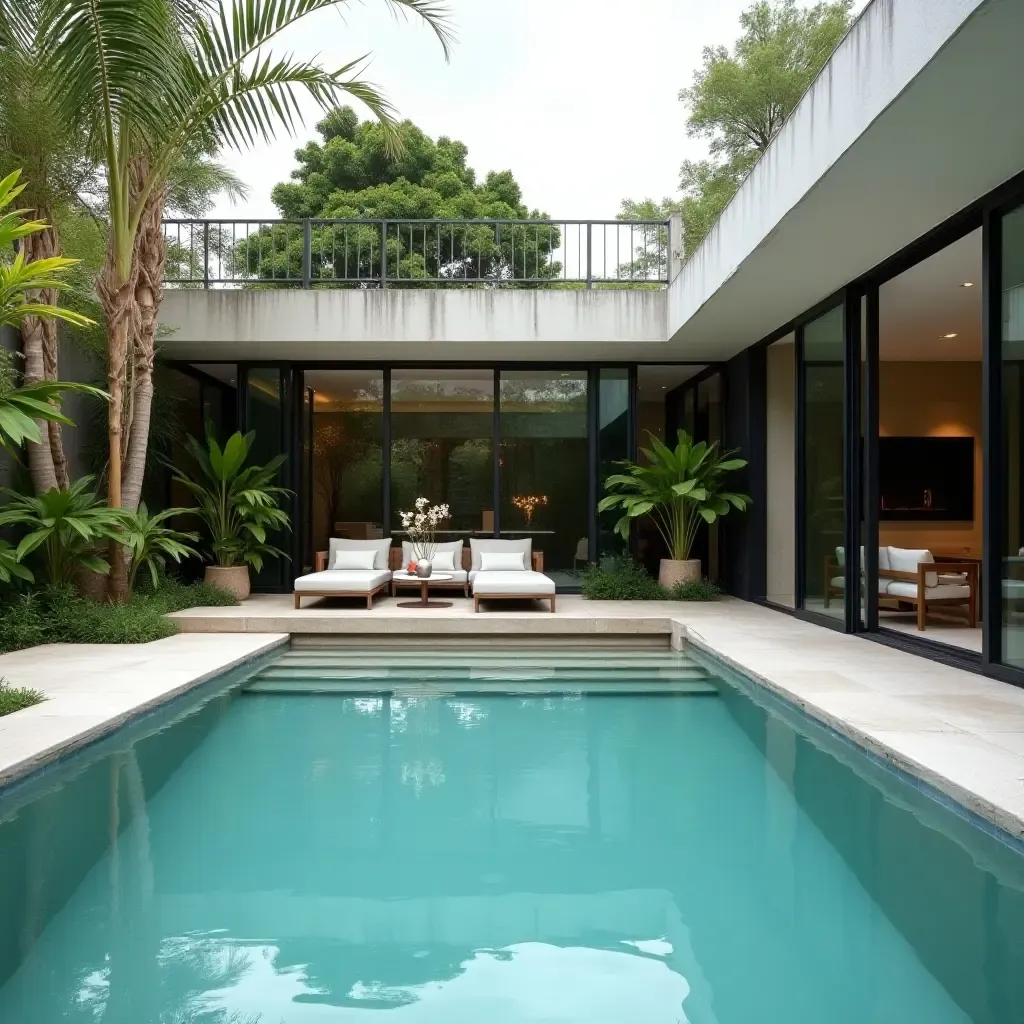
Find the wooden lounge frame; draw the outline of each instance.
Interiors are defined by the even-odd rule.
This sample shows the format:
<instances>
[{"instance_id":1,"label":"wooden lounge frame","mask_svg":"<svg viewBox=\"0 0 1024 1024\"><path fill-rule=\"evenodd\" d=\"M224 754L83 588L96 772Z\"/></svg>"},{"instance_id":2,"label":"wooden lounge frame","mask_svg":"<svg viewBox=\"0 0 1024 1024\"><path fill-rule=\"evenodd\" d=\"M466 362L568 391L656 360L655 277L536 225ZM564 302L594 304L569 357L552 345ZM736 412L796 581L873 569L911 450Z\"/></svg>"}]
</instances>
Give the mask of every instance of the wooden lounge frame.
<instances>
[{"instance_id":1,"label":"wooden lounge frame","mask_svg":"<svg viewBox=\"0 0 1024 1024\"><path fill-rule=\"evenodd\" d=\"M550 612L554 613L556 609L556 595L552 593L535 594L525 593L510 593L506 594L490 593L478 596L474 592L474 612L479 612L481 601L504 600L529 600L548 601L550 605ZM533 551L531 555L531 567L534 572L543 573L543 552ZM464 564L470 556L470 552L464 552Z\"/></svg>"},{"instance_id":2,"label":"wooden lounge frame","mask_svg":"<svg viewBox=\"0 0 1024 1024\"><path fill-rule=\"evenodd\" d=\"M387 591L389 581L384 581L372 590L366 591L347 592L335 590L324 590L320 591L306 590L293 592L294 608L298 610L301 606L300 602L303 597L316 598L365 598L367 603L367 609L372 609L374 597L382 591ZM329 551L317 551L315 557L315 572L326 571Z\"/></svg>"},{"instance_id":3,"label":"wooden lounge frame","mask_svg":"<svg viewBox=\"0 0 1024 1024\"><path fill-rule=\"evenodd\" d=\"M975 629L977 622L979 567L976 563L952 561L919 562L915 572L878 568L878 579L894 580L917 583L917 592L915 596L894 595L879 593L877 597L879 604L893 604L898 610L900 605L909 605L916 610L918 631L925 631L927 610L939 607L966 607L967 625ZM965 577L969 592L967 596L927 599L926 576L933 573L942 574L955 574ZM832 578L842 574L835 556L828 556L825 565L825 607L829 606L832 596L843 596L844 588L832 584Z\"/></svg>"}]
</instances>

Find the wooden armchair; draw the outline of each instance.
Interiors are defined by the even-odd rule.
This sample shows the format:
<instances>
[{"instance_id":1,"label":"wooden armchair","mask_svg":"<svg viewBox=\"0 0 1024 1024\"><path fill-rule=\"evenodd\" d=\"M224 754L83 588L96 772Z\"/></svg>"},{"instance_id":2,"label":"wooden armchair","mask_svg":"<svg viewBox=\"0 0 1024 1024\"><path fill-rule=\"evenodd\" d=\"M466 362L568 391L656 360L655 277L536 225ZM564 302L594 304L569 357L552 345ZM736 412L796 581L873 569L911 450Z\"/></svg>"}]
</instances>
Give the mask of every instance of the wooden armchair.
<instances>
[{"instance_id":1,"label":"wooden armchair","mask_svg":"<svg viewBox=\"0 0 1024 1024\"><path fill-rule=\"evenodd\" d=\"M968 626L973 629L976 625L979 589L979 567L976 563L954 562L919 562L915 572L879 568L879 580L889 580L887 592L878 594L879 603L894 602L898 608L902 603L916 608L918 631L925 631L927 610L933 607L964 607ZM937 585L927 586L927 576L937 574Z\"/></svg>"}]
</instances>

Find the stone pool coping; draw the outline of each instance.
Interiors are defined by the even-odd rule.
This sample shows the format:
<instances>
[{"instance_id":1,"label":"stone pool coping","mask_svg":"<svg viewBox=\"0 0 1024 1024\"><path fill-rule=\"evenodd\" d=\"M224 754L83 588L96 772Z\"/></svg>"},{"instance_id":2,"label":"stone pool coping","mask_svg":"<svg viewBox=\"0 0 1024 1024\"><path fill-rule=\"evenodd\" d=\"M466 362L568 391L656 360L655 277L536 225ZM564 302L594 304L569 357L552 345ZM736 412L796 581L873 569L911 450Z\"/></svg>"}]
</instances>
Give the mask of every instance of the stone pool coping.
<instances>
[{"instance_id":1,"label":"stone pool coping","mask_svg":"<svg viewBox=\"0 0 1024 1024\"><path fill-rule=\"evenodd\" d=\"M288 642L288 634L180 634L145 645L46 645L0 655L0 675L12 685L40 689L48 698L41 703L0 718L0 786L7 785L58 759L115 731L118 727L217 676Z\"/></svg>"},{"instance_id":2,"label":"stone pool coping","mask_svg":"<svg viewBox=\"0 0 1024 1024\"><path fill-rule=\"evenodd\" d=\"M665 636L676 648L688 643L744 675L877 756L883 758L1019 840L1024 838L1024 690L862 638L839 633L761 606L730 599L708 604L669 602L589 602L568 595L560 599L557 615L527 610L473 614L472 606L421 612L399 611L383 603L372 611L317 605L289 615L288 596L260 597L236 608L195 610L175 616L186 632L154 644L136 647L55 645L0 656L0 673L14 685L34 686L53 696L51 701L0 719L0 785L26 773L242 661L287 641L288 634L333 634L387 642L387 637L476 637L478 643L560 633L586 645L587 639Z\"/></svg>"}]
</instances>

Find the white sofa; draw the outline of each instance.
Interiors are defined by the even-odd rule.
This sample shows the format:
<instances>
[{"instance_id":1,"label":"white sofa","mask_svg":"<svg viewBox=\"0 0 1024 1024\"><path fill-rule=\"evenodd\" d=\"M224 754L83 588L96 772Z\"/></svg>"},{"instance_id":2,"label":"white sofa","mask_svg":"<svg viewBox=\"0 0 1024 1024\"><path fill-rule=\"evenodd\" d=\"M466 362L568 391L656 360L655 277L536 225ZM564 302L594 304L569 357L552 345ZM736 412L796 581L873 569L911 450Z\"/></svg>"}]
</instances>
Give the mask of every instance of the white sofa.
<instances>
[{"instance_id":1,"label":"white sofa","mask_svg":"<svg viewBox=\"0 0 1024 1024\"><path fill-rule=\"evenodd\" d=\"M917 611L917 626L920 631L926 630L926 616L929 608L957 606L965 609L968 625L972 628L977 625L978 565L967 562L937 562L929 549L908 549L892 546L880 546L878 550L878 605L911 606ZM826 560L825 606L829 605L831 597L841 595L845 589L846 578L840 571L845 564L844 549L837 546L834 560L831 556ZM861 552L861 574L863 579L864 548Z\"/></svg>"},{"instance_id":2,"label":"white sofa","mask_svg":"<svg viewBox=\"0 0 1024 1024\"><path fill-rule=\"evenodd\" d=\"M328 551L317 552L315 572L298 577L294 583L294 608L300 608L302 597L357 597L366 599L368 609L372 608L374 595L388 588L392 575L389 565L390 538L366 540L330 538Z\"/></svg>"},{"instance_id":3,"label":"white sofa","mask_svg":"<svg viewBox=\"0 0 1024 1024\"><path fill-rule=\"evenodd\" d=\"M470 538L471 558L469 580L474 600L474 611L479 611L481 600L547 600L552 614L556 610L555 582L543 573L543 561L541 552L533 552L531 539L507 540L487 538Z\"/></svg>"}]
</instances>

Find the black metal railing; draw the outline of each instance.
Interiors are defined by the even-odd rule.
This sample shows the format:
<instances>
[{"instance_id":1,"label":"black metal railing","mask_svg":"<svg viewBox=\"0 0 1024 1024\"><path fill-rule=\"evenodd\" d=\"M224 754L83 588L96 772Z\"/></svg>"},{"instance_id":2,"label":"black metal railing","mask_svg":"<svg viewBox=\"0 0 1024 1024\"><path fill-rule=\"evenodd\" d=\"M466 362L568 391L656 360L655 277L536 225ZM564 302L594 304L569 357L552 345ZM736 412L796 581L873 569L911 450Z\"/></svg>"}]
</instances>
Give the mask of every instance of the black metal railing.
<instances>
[{"instance_id":1,"label":"black metal railing","mask_svg":"<svg viewBox=\"0 0 1024 1024\"><path fill-rule=\"evenodd\" d=\"M247 287L256 286L373 288L463 286L552 286L662 285L667 284L673 240L669 222L629 221L339 219L274 220L168 220L163 223L168 249L165 283L178 287Z\"/></svg>"}]
</instances>

